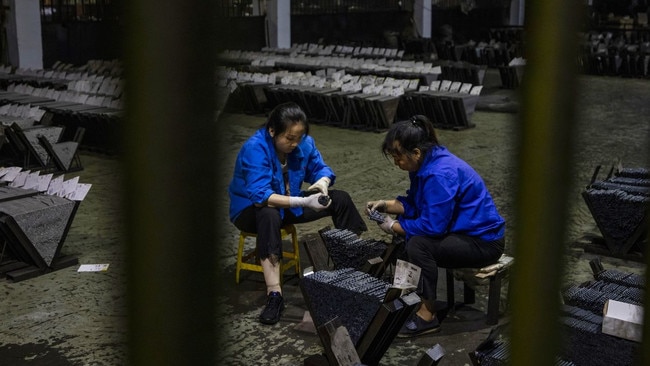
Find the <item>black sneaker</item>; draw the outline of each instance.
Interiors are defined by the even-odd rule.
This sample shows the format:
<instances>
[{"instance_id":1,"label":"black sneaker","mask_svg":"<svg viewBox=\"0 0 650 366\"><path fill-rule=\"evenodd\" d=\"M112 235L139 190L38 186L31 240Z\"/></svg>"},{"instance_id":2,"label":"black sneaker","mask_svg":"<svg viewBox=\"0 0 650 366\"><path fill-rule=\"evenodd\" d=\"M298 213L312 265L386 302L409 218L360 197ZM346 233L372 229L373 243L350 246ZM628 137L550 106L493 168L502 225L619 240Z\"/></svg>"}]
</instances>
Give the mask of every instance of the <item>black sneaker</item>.
<instances>
[{"instance_id":1,"label":"black sneaker","mask_svg":"<svg viewBox=\"0 0 650 366\"><path fill-rule=\"evenodd\" d=\"M403 325L397 336L399 338L413 337L427 334L439 332L441 328L437 316L430 321L426 321L420 317L414 312L407 320Z\"/></svg>"},{"instance_id":2,"label":"black sneaker","mask_svg":"<svg viewBox=\"0 0 650 366\"><path fill-rule=\"evenodd\" d=\"M280 320L281 314L284 309L284 303L282 295L278 292L274 291L269 293L266 306L260 315L259 319L261 323L266 324L275 324Z\"/></svg>"}]
</instances>

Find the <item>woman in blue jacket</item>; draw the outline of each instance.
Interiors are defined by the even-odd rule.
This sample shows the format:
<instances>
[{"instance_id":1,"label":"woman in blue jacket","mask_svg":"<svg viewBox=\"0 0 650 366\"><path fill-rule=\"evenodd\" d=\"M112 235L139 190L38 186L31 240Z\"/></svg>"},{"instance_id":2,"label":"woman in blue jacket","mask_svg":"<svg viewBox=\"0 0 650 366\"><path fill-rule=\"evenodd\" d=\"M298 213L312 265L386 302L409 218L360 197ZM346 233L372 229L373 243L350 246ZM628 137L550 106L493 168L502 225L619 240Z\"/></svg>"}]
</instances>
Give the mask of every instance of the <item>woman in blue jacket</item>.
<instances>
[{"instance_id":1,"label":"woman in blue jacket","mask_svg":"<svg viewBox=\"0 0 650 366\"><path fill-rule=\"evenodd\" d=\"M374 210L397 215L396 220L386 215L380 226L386 233L404 236L406 243L405 247L409 262L420 267L421 271L418 293L422 299L419 309L406 321L398 336L409 337L435 332L440 329L440 323L436 316L435 302L439 267L445 268L482 267L496 262L503 253L505 224L504 220L498 213L492 198L479 174L465 162L451 153L439 143L432 124L425 116L417 115L408 120L393 124L389 130L382 145L382 151L386 157L391 157L399 168L409 173L410 185L405 196L399 196L395 199L371 201L367 204L368 213Z\"/></svg>"},{"instance_id":2,"label":"woman in blue jacket","mask_svg":"<svg viewBox=\"0 0 650 366\"><path fill-rule=\"evenodd\" d=\"M267 288L267 304L260 316L260 321L265 324L274 324L279 320L284 307L280 283L280 263L282 254L280 230L283 225L309 222L331 215L335 227L351 230L357 234L368 229L348 193L340 190L328 190L337 178L331 168L326 165L309 132L309 127L305 113L297 104L289 102L279 105L272 110L264 126L258 130L243 145L236 159L233 177L229 186L230 208L230 220L240 230L257 234L256 244ZM306 191L315 194L306 194L301 188L303 181L311 185Z\"/></svg>"}]
</instances>

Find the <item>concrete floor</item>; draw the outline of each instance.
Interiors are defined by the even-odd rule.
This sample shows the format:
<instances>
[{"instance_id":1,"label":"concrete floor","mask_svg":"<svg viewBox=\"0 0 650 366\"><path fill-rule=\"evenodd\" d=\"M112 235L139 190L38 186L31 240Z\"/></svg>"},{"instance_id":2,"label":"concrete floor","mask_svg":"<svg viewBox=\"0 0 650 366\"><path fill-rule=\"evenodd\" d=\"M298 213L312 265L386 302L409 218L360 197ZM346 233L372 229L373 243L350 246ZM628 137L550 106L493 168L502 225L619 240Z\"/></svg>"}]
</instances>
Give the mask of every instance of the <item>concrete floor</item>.
<instances>
[{"instance_id":1,"label":"concrete floor","mask_svg":"<svg viewBox=\"0 0 650 366\"><path fill-rule=\"evenodd\" d=\"M118 160L106 156L84 153L81 157L85 169L78 173L81 182L94 184L88 196L81 204L62 250L66 254L77 256L81 264L110 263L109 271L96 273L79 273L75 266L17 283L1 280L0 310L0 364L4 366L37 365L126 365L125 337L126 305L124 290L127 282L120 233L119 194L115 178L119 173ZM579 244L585 235L598 235L598 230L580 195L598 163L610 167L619 157L626 167L647 166L649 126L647 98L650 93L650 83L646 80L584 76L579 79L583 87L578 98L579 110L574 162L575 182L569 187L571 194L564 282L573 284L592 279L588 261L596 256L584 251ZM281 321L273 326L263 326L256 321L264 303L265 286L261 274L244 272L239 286L234 283L234 267L238 232L227 220L227 201L216 202L220 220L215 224L223 228L219 233L220 249L219 256L226 264L218 300L223 312L215 315L225 324L220 365L301 365L306 358L324 352L318 336L299 327L307 306L298 287L299 276L289 276L284 285L287 308ZM452 151L473 165L483 176L507 224L509 253L515 245L511 239L515 229L513 197L516 114L491 110L512 110L517 104L513 93L495 88L497 74L488 73L482 100L482 109L471 116L476 128L460 131L440 131L440 139ZM407 177L380 155L379 147L383 134L348 130L322 125L312 125L311 132L325 158L338 175L337 188L349 191L360 210L371 199L393 197L406 189ZM413 339L396 339L382 358L382 365L416 365L427 349L439 343L447 352L439 365L471 365L468 355L486 338L492 328L484 322L485 288L478 288L476 305L463 307L445 319L440 333ZM237 148L263 120L262 116L225 115L220 123ZM605 268L619 268L642 274L645 266L635 261L602 257ZM330 224L326 219L298 226L300 239ZM371 238L386 239L383 233L369 221L370 231L364 235ZM229 164L222 168L230 172L237 149L233 148L230 155L222 158ZM441 284L439 298L444 300L445 287ZM307 257L302 256L303 267L308 266Z\"/></svg>"}]
</instances>

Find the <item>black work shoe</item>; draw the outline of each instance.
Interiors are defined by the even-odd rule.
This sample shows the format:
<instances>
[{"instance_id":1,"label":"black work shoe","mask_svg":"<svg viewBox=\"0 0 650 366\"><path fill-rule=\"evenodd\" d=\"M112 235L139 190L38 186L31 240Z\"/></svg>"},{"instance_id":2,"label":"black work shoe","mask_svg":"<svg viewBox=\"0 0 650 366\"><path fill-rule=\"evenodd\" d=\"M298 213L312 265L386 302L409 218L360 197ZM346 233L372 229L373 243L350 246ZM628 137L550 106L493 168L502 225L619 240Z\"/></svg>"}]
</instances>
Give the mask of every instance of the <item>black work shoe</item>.
<instances>
[{"instance_id":1,"label":"black work shoe","mask_svg":"<svg viewBox=\"0 0 650 366\"><path fill-rule=\"evenodd\" d=\"M274 291L269 293L266 306L260 315L259 319L261 323L266 324L275 324L280 320L281 314L284 309L284 301L282 295L278 292Z\"/></svg>"},{"instance_id":2,"label":"black work shoe","mask_svg":"<svg viewBox=\"0 0 650 366\"><path fill-rule=\"evenodd\" d=\"M441 328L437 317L432 319L431 321L426 321L414 313L404 324L399 332L397 336L399 338L414 337L427 334L439 332Z\"/></svg>"}]
</instances>

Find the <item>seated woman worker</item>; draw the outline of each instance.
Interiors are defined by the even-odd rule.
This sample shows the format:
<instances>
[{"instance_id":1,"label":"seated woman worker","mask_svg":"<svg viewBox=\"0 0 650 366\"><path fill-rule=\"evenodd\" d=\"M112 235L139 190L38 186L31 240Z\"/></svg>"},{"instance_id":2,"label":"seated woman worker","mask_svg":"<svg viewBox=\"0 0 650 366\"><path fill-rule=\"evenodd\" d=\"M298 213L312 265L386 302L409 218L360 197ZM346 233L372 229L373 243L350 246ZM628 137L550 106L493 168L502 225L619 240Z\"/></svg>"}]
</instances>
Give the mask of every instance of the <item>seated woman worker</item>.
<instances>
[{"instance_id":1,"label":"seated woman worker","mask_svg":"<svg viewBox=\"0 0 650 366\"><path fill-rule=\"evenodd\" d=\"M408 318L397 337L411 337L440 331L440 322L436 315L435 305L439 267L445 268L482 267L496 262L504 251L505 221L499 214L482 178L472 167L440 145L432 123L424 116L417 115L410 119L393 124L387 133L381 148L384 155L391 158L399 168L408 172L411 183L405 195L393 199L371 201L367 203L368 214L374 211L397 215L396 220L385 214L382 223L377 223L386 233L404 236L408 261L420 267L421 274L417 292L422 300L420 307Z\"/></svg>"},{"instance_id":2,"label":"seated woman worker","mask_svg":"<svg viewBox=\"0 0 650 366\"><path fill-rule=\"evenodd\" d=\"M285 307L280 284L280 273L282 254L281 228L286 225L308 222L330 216L336 228L348 229L356 233L366 231L367 227L348 193L340 190L330 190L336 179L333 171L324 161L313 139L309 134L309 127L305 113L297 104L290 102L279 105L272 110L265 124L244 143L237 156L232 180L229 186L230 210L230 220L240 230L257 234L256 245L267 289L267 304L258 318L263 324L273 324L278 322ZM310 185L306 193L300 189L304 182Z\"/></svg>"}]
</instances>

